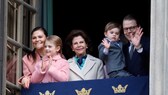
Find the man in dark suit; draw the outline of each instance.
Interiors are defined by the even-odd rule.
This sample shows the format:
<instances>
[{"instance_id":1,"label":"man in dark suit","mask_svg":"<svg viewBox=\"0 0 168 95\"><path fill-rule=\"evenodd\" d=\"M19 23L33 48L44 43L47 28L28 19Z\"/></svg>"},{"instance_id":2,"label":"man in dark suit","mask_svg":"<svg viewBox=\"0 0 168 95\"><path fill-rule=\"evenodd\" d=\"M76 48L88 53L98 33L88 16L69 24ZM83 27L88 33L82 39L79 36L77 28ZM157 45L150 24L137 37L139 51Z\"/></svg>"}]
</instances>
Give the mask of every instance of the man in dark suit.
<instances>
[{"instance_id":1,"label":"man in dark suit","mask_svg":"<svg viewBox=\"0 0 168 95\"><path fill-rule=\"evenodd\" d=\"M124 34L128 41L128 43L124 45L123 49L125 57L126 63L126 69L127 71L135 76L144 76L149 75L149 56L150 46L150 42L149 38L145 37L142 30L143 30L138 23L136 18L132 15L128 15L124 17L123 22L123 28Z\"/></svg>"}]
</instances>

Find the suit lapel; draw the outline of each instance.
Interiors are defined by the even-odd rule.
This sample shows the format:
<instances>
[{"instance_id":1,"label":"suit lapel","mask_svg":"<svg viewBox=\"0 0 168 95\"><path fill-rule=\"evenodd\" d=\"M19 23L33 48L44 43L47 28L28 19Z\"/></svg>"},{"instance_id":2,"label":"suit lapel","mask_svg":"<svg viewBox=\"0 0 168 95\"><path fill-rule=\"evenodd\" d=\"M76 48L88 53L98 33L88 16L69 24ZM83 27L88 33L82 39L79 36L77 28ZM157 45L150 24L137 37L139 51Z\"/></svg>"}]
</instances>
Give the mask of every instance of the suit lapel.
<instances>
[{"instance_id":1,"label":"suit lapel","mask_svg":"<svg viewBox=\"0 0 168 95\"><path fill-rule=\"evenodd\" d=\"M70 69L71 71L83 79L84 79L84 77L81 70L80 69L73 58L69 61Z\"/></svg>"},{"instance_id":2,"label":"suit lapel","mask_svg":"<svg viewBox=\"0 0 168 95\"><path fill-rule=\"evenodd\" d=\"M88 54L85 62L85 64L82 71L83 71L84 76L89 72L94 65L95 63L94 59L89 55Z\"/></svg>"}]
</instances>

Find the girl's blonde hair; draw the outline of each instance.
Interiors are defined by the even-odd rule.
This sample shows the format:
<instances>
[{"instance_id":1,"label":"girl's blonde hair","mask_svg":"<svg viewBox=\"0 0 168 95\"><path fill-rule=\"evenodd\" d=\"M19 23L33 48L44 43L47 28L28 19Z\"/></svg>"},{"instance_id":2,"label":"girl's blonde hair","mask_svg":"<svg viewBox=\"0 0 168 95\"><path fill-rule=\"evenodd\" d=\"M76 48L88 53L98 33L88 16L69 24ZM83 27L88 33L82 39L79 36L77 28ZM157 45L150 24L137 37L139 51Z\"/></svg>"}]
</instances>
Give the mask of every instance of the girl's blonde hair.
<instances>
[{"instance_id":1,"label":"girl's blonde hair","mask_svg":"<svg viewBox=\"0 0 168 95\"><path fill-rule=\"evenodd\" d=\"M62 58L65 58L62 52L62 49L63 45L62 40L59 36L55 35L51 35L47 37L46 41L48 41L54 43L55 47L58 47L59 45L60 49L58 52L59 53L60 53Z\"/></svg>"}]
</instances>

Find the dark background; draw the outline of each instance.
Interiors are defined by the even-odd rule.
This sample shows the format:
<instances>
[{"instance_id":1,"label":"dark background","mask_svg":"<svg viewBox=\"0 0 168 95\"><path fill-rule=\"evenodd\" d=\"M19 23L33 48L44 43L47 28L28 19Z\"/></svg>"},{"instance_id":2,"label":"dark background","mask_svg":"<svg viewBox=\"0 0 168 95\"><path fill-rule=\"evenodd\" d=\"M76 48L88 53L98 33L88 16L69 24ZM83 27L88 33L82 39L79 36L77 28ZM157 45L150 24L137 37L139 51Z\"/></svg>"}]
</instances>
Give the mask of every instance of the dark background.
<instances>
[{"instance_id":1,"label":"dark background","mask_svg":"<svg viewBox=\"0 0 168 95\"><path fill-rule=\"evenodd\" d=\"M55 35L57 35L61 37L63 41L63 43L65 43L65 39L69 32L73 29L82 29L86 31L92 42L93 51L91 54L94 56L98 57L98 52L97 48L99 44L104 36L104 28L107 22L112 21L116 21L120 23L121 23L124 16L130 13L135 14L140 22L141 26L143 27L144 35L146 36L150 36L150 0L104 0L94 1L88 0L90 1L84 0L53 0L53 25L54 29L53 30ZM66 57L66 51L65 53L66 46L65 48L64 46L63 51Z\"/></svg>"}]
</instances>

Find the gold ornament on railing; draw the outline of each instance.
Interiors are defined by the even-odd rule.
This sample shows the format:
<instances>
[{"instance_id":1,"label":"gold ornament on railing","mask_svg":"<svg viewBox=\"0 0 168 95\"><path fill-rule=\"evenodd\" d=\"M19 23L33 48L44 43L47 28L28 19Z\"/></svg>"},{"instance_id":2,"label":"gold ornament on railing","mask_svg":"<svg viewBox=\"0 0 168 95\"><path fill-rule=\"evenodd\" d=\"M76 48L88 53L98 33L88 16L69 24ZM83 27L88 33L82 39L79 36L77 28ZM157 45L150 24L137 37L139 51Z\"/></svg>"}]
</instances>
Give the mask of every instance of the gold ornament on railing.
<instances>
[{"instance_id":1,"label":"gold ornament on railing","mask_svg":"<svg viewBox=\"0 0 168 95\"><path fill-rule=\"evenodd\" d=\"M128 84L123 87L121 86L123 85L119 84L118 87L116 87L112 86L112 88L115 94L118 93L125 93L128 86Z\"/></svg>"},{"instance_id":2,"label":"gold ornament on railing","mask_svg":"<svg viewBox=\"0 0 168 95\"><path fill-rule=\"evenodd\" d=\"M87 90L84 88L82 88L81 91L75 90L77 94L78 95L90 95L90 93L92 89L93 88L91 88Z\"/></svg>"},{"instance_id":3,"label":"gold ornament on railing","mask_svg":"<svg viewBox=\"0 0 168 95\"><path fill-rule=\"evenodd\" d=\"M39 95L55 95L55 89L51 94L50 91L47 90L44 94L40 92L39 91Z\"/></svg>"}]
</instances>

